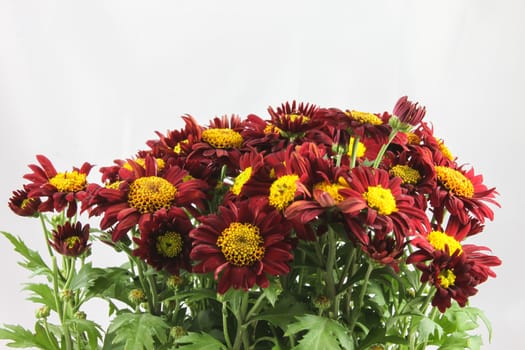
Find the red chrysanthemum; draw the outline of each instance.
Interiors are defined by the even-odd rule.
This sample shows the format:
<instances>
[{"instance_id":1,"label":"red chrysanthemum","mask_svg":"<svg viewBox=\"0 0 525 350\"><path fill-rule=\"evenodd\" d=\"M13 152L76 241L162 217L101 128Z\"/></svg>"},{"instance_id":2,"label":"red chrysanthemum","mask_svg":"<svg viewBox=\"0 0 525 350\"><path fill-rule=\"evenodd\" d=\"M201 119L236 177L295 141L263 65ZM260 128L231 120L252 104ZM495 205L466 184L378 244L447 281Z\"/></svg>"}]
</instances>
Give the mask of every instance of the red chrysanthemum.
<instances>
[{"instance_id":1,"label":"red chrysanthemum","mask_svg":"<svg viewBox=\"0 0 525 350\"><path fill-rule=\"evenodd\" d=\"M188 234L194 228L186 214L182 209L174 207L168 210L163 208L155 213L150 221L146 222L140 230L140 238L133 238L138 247L132 253L139 257L158 270L164 270L172 274L178 275L181 268L191 272L191 266L189 255L191 247L191 243Z\"/></svg>"},{"instance_id":2,"label":"red chrysanthemum","mask_svg":"<svg viewBox=\"0 0 525 350\"><path fill-rule=\"evenodd\" d=\"M384 170L361 166L352 169L348 182L350 187L338 191L345 198L338 206L344 214L345 221L353 235L364 245L369 245L368 229L372 229L387 232L393 232L398 240L402 242L406 236L410 236L417 231L425 231L428 225L427 215L420 209L415 207L413 198L403 193L401 186L401 179L397 177L392 177Z\"/></svg>"},{"instance_id":3,"label":"red chrysanthemum","mask_svg":"<svg viewBox=\"0 0 525 350\"><path fill-rule=\"evenodd\" d=\"M198 273L204 273L213 272L218 284L218 292L223 294L230 288L248 290L256 284L264 289L270 284L267 275L283 275L290 271L289 263L294 258L291 252L292 247L288 236L292 227L283 218L279 212L272 208L262 199L253 199L233 204L232 202L220 207L218 214L213 214L200 219L201 224L190 233L190 237L194 240L190 257L197 262L192 271Z\"/></svg>"},{"instance_id":4,"label":"red chrysanthemum","mask_svg":"<svg viewBox=\"0 0 525 350\"><path fill-rule=\"evenodd\" d=\"M408 100L408 96L402 96L397 102L394 108L393 113L403 123L408 124L414 126L418 125L422 120L426 114L426 110L424 106L418 106L418 103L414 103Z\"/></svg>"},{"instance_id":5,"label":"red chrysanthemum","mask_svg":"<svg viewBox=\"0 0 525 350\"><path fill-rule=\"evenodd\" d=\"M437 184L430 195L429 200L434 212L434 216L440 223L444 219L445 209L453 216L458 217L459 221L464 224L469 221L471 216L476 217L482 224L486 218L493 220L494 215L492 210L484 203L490 203L494 205L499 206L498 202L494 199L497 193L494 188L488 189L483 183L483 179L482 175L476 175L473 168L466 171L461 167L452 167L441 165L436 165L434 169L436 176Z\"/></svg>"},{"instance_id":6,"label":"red chrysanthemum","mask_svg":"<svg viewBox=\"0 0 525 350\"><path fill-rule=\"evenodd\" d=\"M36 156L40 166L32 164L28 167L34 172L24 175L24 178L32 182L27 185L28 197L32 198L39 197L43 199L42 203L38 207L38 212L46 212L55 210L59 212L67 208L66 216L71 217L77 213L77 201L82 200L85 196L85 190L87 186L87 177L93 165L86 162L79 168L74 167L72 171L68 172L57 172L55 168L49 159L41 154Z\"/></svg>"},{"instance_id":7,"label":"red chrysanthemum","mask_svg":"<svg viewBox=\"0 0 525 350\"><path fill-rule=\"evenodd\" d=\"M93 183L89 188L90 196L84 203L83 209L89 209L90 216L104 215L100 224L101 229L106 229L116 224L112 231L112 239L117 242L133 227L138 224L140 230L146 222L152 219L154 213L162 209L169 209L173 207L185 207L189 210L194 210L193 205L202 206L201 201L206 197L202 190L207 186L202 180L187 179L188 172L175 166L169 167L163 171L161 176L157 172L157 164L153 157L148 156L145 160L145 167L131 160L128 161L133 170L123 167L118 171L121 182L118 187L101 187Z\"/></svg>"},{"instance_id":8,"label":"red chrysanthemum","mask_svg":"<svg viewBox=\"0 0 525 350\"><path fill-rule=\"evenodd\" d=\"M63 225L58 225L56 229L52 233L52 239L49 243L57 252L63 255L74 257L82 255L90 246L88 243L89 239L90 226L87 224L83 226L80 222L74 224L67 222Z\"/></svg>"},{"instance_id":9,"label":"red chrysanthemum","mask_svg":"<svg viewBox=\"0 0 525 350\"><path fill-rule=\"evenodd\" d=\"M11 210L16 214L22 216L37 216L39 211L38 211L41 201L39 197L32 198L28 196L28 190L27 185L24 185L23 189L14 191L12 196L9 200L8 205Z\"/></svg>"},{"instance_id":10,"label":"red chrysanthemum","mask_svg":"<svg viewBox=\"0 0 525 350\"><path fill-rule=\"evenodd\" d=\"M491 268L500 265L501 261L495 256L488 255L481 252L489 248L472 245L462 245L461 240L465 237L472 235L472 231L479 231L478 222L462 224L456 217L450 217L446 229L442 230L438 227L425 236L421 236L413 240L413 244L420 248L407 259L407 263L412 263L423 272L421 282L428 282L436 288L436 293L432 301L432 305L438 307L442 313L451 305L451 299L456 300L460 306L465 306L469 297L477 293L476 286L485 281L489 276L496 277Z\"/></svg>"}]
</instances>

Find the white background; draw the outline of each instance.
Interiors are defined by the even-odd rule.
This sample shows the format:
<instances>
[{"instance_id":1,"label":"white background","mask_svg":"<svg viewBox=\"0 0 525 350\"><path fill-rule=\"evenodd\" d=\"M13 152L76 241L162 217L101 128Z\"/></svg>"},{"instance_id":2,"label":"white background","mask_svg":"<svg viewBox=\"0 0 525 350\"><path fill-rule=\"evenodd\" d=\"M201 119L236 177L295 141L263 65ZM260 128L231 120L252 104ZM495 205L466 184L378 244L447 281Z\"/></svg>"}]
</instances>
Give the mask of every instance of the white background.
<instances>
[{"instance_id":1,"label":"white background","mask_svg":"<svg viewBox=\"0 0 525 350\"><path fill-rule=\"evenodd\" d=\"M523 174L523 104L525 100L525 1L419 1L218 1L92 1L86 2L0 1L0 202L6 203L13 189L21 188L28 164L35 162L35 154L46 154L62 172L87 161L101 166L108 165L116 158L130 157L159 131L183 127L179 117L188 112L204 123L216 115L256 113L266 118L266 107L295 99L327 107L351 108L373 112L391 111L398 97L404 95L427 106L427 119L462 163L472 164L485 178L486 185L498 187L502 209L496 209L496 220L488 224L476 243L490 246L503 261L496 278L483 285L471 304L484 310L493 323L495 339L483 349L515 348L522 344L525 309L523 274L524 237L521 222L524 193ZM21 324L32 328L35 305L25 300L27 294L21 290L29 275L15 263L19 259L6 240L0 237L0 323ZM34 248L43 249L42 238L37 221L13 215L5 204L0 206L0 229L19 235ZM119 262L108 249L94 246L95 265L102 266ZM104 323L103 303L86 310L88 316ZM98 180L98 169L93 170L92 180Z\"/></svg>"}]
</instances>

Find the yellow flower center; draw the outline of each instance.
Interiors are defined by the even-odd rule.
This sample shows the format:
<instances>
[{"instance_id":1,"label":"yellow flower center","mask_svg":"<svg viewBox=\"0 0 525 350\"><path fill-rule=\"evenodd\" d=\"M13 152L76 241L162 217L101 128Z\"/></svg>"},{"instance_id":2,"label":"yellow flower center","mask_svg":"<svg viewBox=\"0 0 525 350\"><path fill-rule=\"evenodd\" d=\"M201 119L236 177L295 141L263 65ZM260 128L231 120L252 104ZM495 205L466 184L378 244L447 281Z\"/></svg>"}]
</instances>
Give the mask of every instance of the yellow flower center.
<instances>
[{"instance_id":1,"label":"yellow flower center","mask_svg":"<svg viewBox=\"0 0 525 350\"><path fill-rule=\"evenodd\" d=\"M106 188L118 190L120 185L123 181L117 181L110 183L106 183L105 186Z\"/></svg>"},{"instance_id":2,"label":"yellow flower center","mask_svg":"<svg viewBox=\"0 0 525 350\"><path fill-rule=\"evenodd\" d=\"M270 123L269 123L265 126L264 131L264 133L267 134L280 134L281 130L281 129L274 125Z\"/></svg>"},{"instance_id":3,"label":"yellow flower center","mask_svg":"<svg viewBox=\"0 0 525 350\"><path fill-rule=\"evenodd\" d=\"M295 120L301 119L301 124L305 124L309 122L310 118L306 116L299 114L289 114L285 116L292 122L297 121Z\"/></svg>"},{"instance_id":4,"label":"yellow flower center","mask_svg":"<svg viewBox=\"0 0 525 350\"><path fill-rule=\"evenodd\" d=\"M25 209L27 206L31 205L32 202L34 202L34 198L27 198L25 199L21 202L20 207L21 209Z\"/></svg>"},{"instance_id":5,"label":"yellow flower center","mask_svg":"<svg viewBox=\"0 0 525 350\"><path fill-rule=\"evenodd\" d=\"M273 182L270 187L269 202L270 205L280 210L285 209L294 199L297 188L296 182L300 177L296 175L284 175Z\"/></svg>"},{"instance_id":6,"label":"yellow flower center","mask_svg":"<svg viewBox=\"0 0 525 350\"><path fill-rule=\"evenodd\" d=\"M395 198L389 189L382 188L379 184L378 186L369 186L367 192L363 193L363 198L367 200L368 206L372 208L377 210L381 215L389 215L392 213L397 211L396 202Z\"/></svg>"},{"instance_id":7,"label":"yellow flower center","mask_svg":"<svg viewBox=\"0 0 525 350\"><path fill-rule=\"evenodd\" d=\"M234 183L231 188L231 192L235 194L235 195L239 195L245 183L250 179L252 171L252 167L248 167L245 169L235 178Z\"/></svg>"},{"instance_id":8,"label":"yellow flower center","mask_svg":"<svg viewBox=\"0 0 525 350\"><path fill-rule=\"evenodd\" d=\"M438 140L438 143L439 149L446 158L452 161L454 160L454 157L449 149L444 143L442 140Z\"/></svg>"},{"instance_id":9,"label":"yellow flower center","mask_svg":"<svg viewBox=\"0 0 525 350\"><path fill-rule=\"evenodd\" d=\"M436 166L435 169L437 178L444 186L444 187L457 196L461 196L467 198L472 198L474 194L474 186L470 180L464 175L460 171L444 166Z\"/></svg>"},{"instance_id":10,"label":"yellow flower center","mask_svg":"<svg viewBox=\"0 0 525 350\"><path fill-rule=\"evenodd\" d=\"M366 147L362 142L358 141L358 143L356 153L356 157L359 158L363 157L364 156L366 151ZM347 155L351 157L352 155L353 150L355 141L355 137L351 137L349 143L348 151Z\"/></svg>"},{"instance_id":11,"label":"yellow flower center","mask_svg":"<svg viewBox=\"0 0 525 350\"><path fill-rule=\"evenodd\" d=\"M68 249L72 249L74 248L76 244L80 244L80 238L77 236L72 236L67 238L63 241L66 243Z\"/></svg>"},{"instance_id":12,"label":"yellow flower center","mask_svg":"<svg viewBox=\"0 0 525 350\"><path fill-rule=\"evenodd\" d=\"M182 251L183 244L181 234L174 232L168 232L164 234L157 237L157 241L156 246L157 252L161 255L168 258L173 258L179 255Z\"/></svg>"},{"instance_id":13,"label":"yellow flower center","mask_svg":"<svg viewBox=\"0 0 525 350\"><path fill-rule=\"evenodd\" d=\"M379 125L383 124L383 122L380 118L373 114L368 112L364 112L352 110L351 112L346 112L346 115L361 123L361 124L365 124L368 123L374 125Z\"/></svg>"},{"instance_id":14,"label":"yellow flower center","mask_svg":"<svg viewBox=\"0 0 525 350\"><path fill-rule=\"evenodd\" d=\"M421 140L419 136L418 136L414 133L410 132L406 132L407 139L407 143L411 145L416 145L420 144Z\"/></svg>"},{"instance_id":15,"label":"yellow flower center","mask_svg":"<svg viewBox=\"0 0 525 350\"><path fill-rule=\"evenodd\" d=\"M86 185L86 174L80 173L75 170L71 172L59 173L49 180L49 183L55 187L60 192L77 192L85 189Z\"/></svg>"},{"instance_id":16,"label":"yellow flower center","mask_svg":"<svg viewBox=\"0 0 525 350\"><path fill-rule=\"evenodd\" d=\"M460 255L463 253L461 243L454 238L455 237L450 236L443 232L439 231L432 231L428 234L427 239L432 246L436 249L441 251L445 251L447 249L444 247L448 247L450 255L453 255L456 251L460 253L457 254Z\"/></svg>"},{"instance_id":17,"label":"yellow flower center","mask_svg":"<svg viewBox=\"0 0 525 350\"><path fill-rule=\"evenodd\" d=\"M224 229L218 238L216 244L221 250L227 261L237 266L249 266L256 262L261 260L264 256L265 251L264 242L260 234L259 228L251 224L247 223L234 222L230 224L228 228Z\"/></svg>"},{"instance_id":18,"label":"yellow flower center","mask_svg":"<svg viewBox=\"0 0 525 350\"><path fill-rule=\"evenodd\" d=\"M218 149L237 148L241 147L243 140L242 136L237 132L231 129L227 128L211 128L203 131L202 135L202 139L213 147Z\"/></svg>"},{"instance_id":19,"label":"yellow flower center","mask_svg":"<svg viewBox=\"0 0 525 350\"><path fill-rule=\"evenodd\" d=\"M454 285L456 278L456 276L452 270L448 269L439 273L439 280L440 285L444 288L449 288L449 287Z\"/></svg>"},{"instance_id":20,"label":"yellow flower center","mask_svg":"<svg viewBox=\"0 0 525 350\"><path fill-rule=\"evenodd\" d=\"M391 168L389 172L393 176L397 176L401 178L403 182L403 183L412 184L417 184L418 182L421 178L420 174L417 170L410 167L406 165L395 165L395 166Z\"/></svg>"},{"instance_id":21,"label":"yellow flower center","mask_svg":"<svg viewBox=\"0 0 525 350\"><path fill-rule=\"evenodd\" d=\"M323 191L327 193L333 198L336 203L340 203L345 199L339 193L339 189L341 189L345 187L339 184L332 184L325 181L314 185L314 190L319 190Z\"/></svg>"},{"instance_id":22,"label":"yellow flower center","mask_svg":"<svg viewBox=\"0 0 525 350\"><path fill-rule=\"evenodd\" d=\"M177 190L175 186L165 179L155 176L150 176L148 177L141 177L132 182L129 188L128 200L128 204L142 213L152 213L162 208L169 208L175 197Z\"/></svg>"},{"instance_id":23,"label":"yellow flower center","mask_svg":"<svg viewBox=\"0 0 525 350\"><path fill-rule=\"evenodd\" d=\"M163 169L165 165L165 162L162 160L164 159L160 159L156 158L157 168L159 171ZM138 158L134 160L134 161L143 168L145 168L145 159L143 158ZM132 166L128 163L130 162L126 162L123 166L125 168L129 170L133 170Z\"/></svg>"},{"instance_id":24,"label":"yellow flower center","mask_svg":"<svg viewBox=\"0 0 525 350\"><path fill-rule=\"evenodd\" d=\"M179 142L174 146L173 150L175 154L180 154L182 150L181 144L188 144L189 142L190 141L186 139L184 140Z\"/></svg>"}]
</instances>

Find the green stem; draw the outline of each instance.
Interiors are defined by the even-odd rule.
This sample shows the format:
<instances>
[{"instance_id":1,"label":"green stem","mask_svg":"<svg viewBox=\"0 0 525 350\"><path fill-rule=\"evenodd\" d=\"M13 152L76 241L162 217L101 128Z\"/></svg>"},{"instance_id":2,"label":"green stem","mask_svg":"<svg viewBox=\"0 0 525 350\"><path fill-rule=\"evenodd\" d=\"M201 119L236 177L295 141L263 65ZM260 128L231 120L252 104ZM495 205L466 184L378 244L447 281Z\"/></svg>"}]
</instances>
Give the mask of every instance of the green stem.
<instances>
[{"instance_id":1,"label":"green stem","mask_svg":"<svg viewBox=\"0 0 525 350\"><path fill-rule=\"evenodd\" d=\"M367 288L371 273L373 270L373 265L370 261L368 264L367 270L364 277L361 289L358 300L352 315L351 322L349 326L349 333L352 334L359 317L366 293Z\"/></svg>"},{"instance_id":2,"label":"green stem","mask_svg":"<svg viewBox=\"0 0 525 350\"><path fill-rule=\"evenodd\" d=\"M388 147L398 132L398 130L393 128L389 136L387 143L382 145L382 146L373 164L373 168L378 168L379 165Z\"/></svg>"},{"instance_id":3,"label":"green stem","mask_svg":"<svg viewBox=\"0 0 525 350\"><path fill-rule=\"evenodd\" d=\"M237 328L236 332L235 341L233 345L233 350L240 350L242 345L244 348L244 350L248 350L248 346L249 347L246 329L246 325L244 323L249 301L249 293L240 291L242 294L240 301L240 305L234 308L237 324Z\"/></svg>"},{"instance_id":4,"label":"green stem","mask_svg":"<svg viewBox=\"0 0 525 350\"><path fill-rule=\"evenodd\" d=\"M325 273L326 288L327 296L332 302L332 308L333 318L337 319L339 315L339 304L336 299L336 290L334 276L334 272L336 257L336 244L335 233L332 227L329 225L327 234L328 244L328 255L326 260Z\"/></svg>"},{"instance_id":5,"label":"green stem","mask_svg":"<svg viewBox=\"0 0 525 350\"><path fill-rule=\"evenodd\" d=\"M354 246L351 252L349 255L340 277L338 285L338 290L341 290L345 282L345 276L346 278L349 271L351 266L353 265L356 254L356 250Z\"/></svg>"},{"instance_id":6,"label":"green stem","mask_svg":"<svg viewBox=\"0 0 525 350\"><path fill-rule=\"evenodd\" d=\"M58 281L59 277L58 272L58 267L56 261L56 257L52 255L53 278L53 282L54 296L56 307L57 313L63 330L66 350L72 350L72 340L70 334L69 329L65 323L64 314L64 309L59 296L60 291L59 290Z\"/></svg>"},{"instance_id":7,"label":"green stem","mask_svg":"<svg viewBox=\"0 0 525 350\"><path fill-rule=\"evenodd\" d=\"M228 349L232 349L232 345L229 333L228 326L227 315L228 317L228 310L226 301L222 300L222 315L223 329L223 333Z\"/></svg>"},{"instance_id":8,"label":"green stem","mask_svg":"<svg viewBox=\"0 0 525 350\"><path fill-rule=\"evenodd\" d=\"M355 136L354 139L354 141L351 153L351 157L350 168L354 168L355 166L357 156L357 152L359 144L359 136Z\"/></svg>"},{"instance_id":9,"label":"green stem","mask_svg":"<svg viewBox=\"0 0 525 350\"><path fill-rule=\"evenodd\" d=\"M50 235L50 234L45 223L44 214L40 213L39 216L45 238L45 241L50 258L54 256L53 252L49 243Z\"/></svg>"}]
</instances>

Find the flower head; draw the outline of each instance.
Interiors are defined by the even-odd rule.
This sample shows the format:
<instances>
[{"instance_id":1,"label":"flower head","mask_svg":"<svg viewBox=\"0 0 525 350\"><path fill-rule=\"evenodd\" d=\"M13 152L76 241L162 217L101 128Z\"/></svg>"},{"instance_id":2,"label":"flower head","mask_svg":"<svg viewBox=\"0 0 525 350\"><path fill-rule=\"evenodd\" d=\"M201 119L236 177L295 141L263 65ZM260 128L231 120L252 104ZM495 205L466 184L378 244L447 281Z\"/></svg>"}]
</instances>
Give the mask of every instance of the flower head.
<instances>
[{"instance_id":1,"label":"flower head","mask_svg":"<svg viewBox=\"0 0 525 350\"><path fill-rule=\"evenodd\" d=\"M190 237L194 240L190 257L198 262L193 268L193 272L202 273L213 272L218 284L218 292L222 294L230 288L248 290L256 284L263 288L267 287L269 283L267 275L283 275L290 271L289 263L293 257L291 252L292 246L289 240L290 226L278 211L269 206L265 201L260 198L234 203L230 202L219 209L219 213L200 218L201 224L190 233Z\"/></svg>"},{"instance_id":2,"label":"flower head","mask_svg":"<svg viewBox=\"0 0 525 350\"><path fill-rule=\"evenodd\" d=\"M66 216L71 217L77 213L77 201L82 200L86 195L85 190L88 184L87 177L92 167L90 163L84 163L80 169L74 167L72 171L68 172L57 172L55 168L49 159L42 155L37 155L36 157L40 165L30 164L29 168L34 172L24 175L24 178L32 182L26 186L29 191L28 197L34 198L38 197L45 198L38 208L39 212L55 211L59 212L67 208Z\"/></svg>"},{"instance_id":3,"label":"flower head","mask_svg":"<svg viewBox=\"0 0 525 350\"><path fill-rule=\"evenodd\" d=\"M9 200L8 205L11 210L16 214L22 216L38 216L38 209L41 203L41 201L39 197L32 198L28 196L28 190L26 184L23 189L14 191L12 196Z\"/></svg>"},{"instance_id":4,"label":"flower head","mask_svg":"<svg viewBox=\"0 0 525 350\"><path fill-rule=\"evenodd\" d=\"M90 226L87 224L83 226L80 222L74 224L67 222L63 225L59 225L52 233L52 239L49 243L57 252L63 255L75 257L83 254L90 246L88 243L89 239L89 232Z\"/></svg>"}]
</instances>

